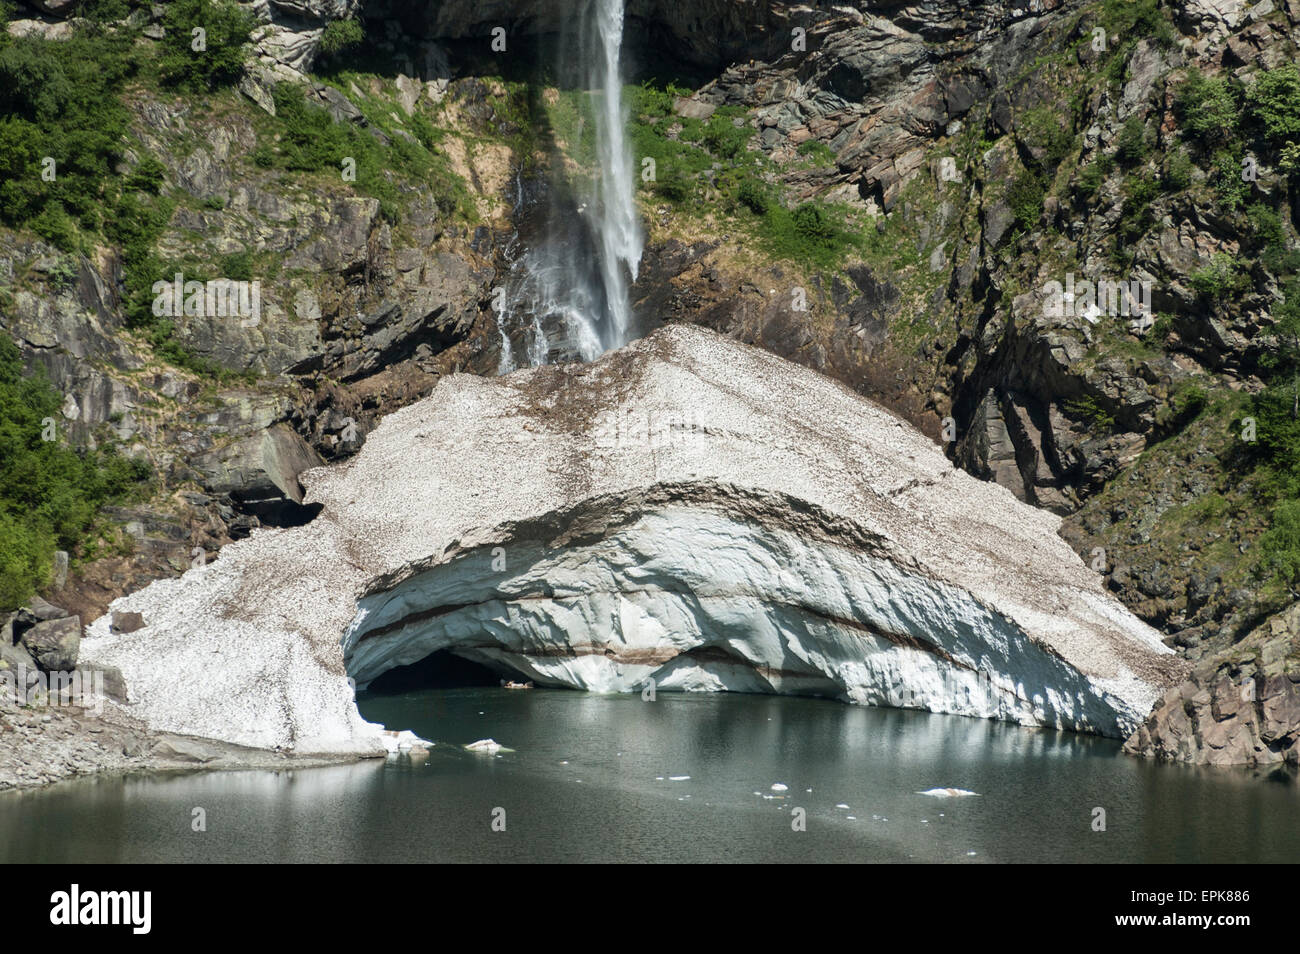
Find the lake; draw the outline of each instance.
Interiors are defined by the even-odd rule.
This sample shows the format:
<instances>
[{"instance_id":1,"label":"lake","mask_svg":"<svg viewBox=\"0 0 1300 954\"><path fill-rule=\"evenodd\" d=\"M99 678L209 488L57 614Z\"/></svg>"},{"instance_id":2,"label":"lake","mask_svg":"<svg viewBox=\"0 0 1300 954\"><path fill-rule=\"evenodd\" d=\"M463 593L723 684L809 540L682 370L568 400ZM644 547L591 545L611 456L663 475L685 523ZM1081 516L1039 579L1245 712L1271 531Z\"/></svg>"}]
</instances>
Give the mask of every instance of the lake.
<instances>
[{"instance_id":1,"label":"lake","mask_svg":"<svg viewBox=\"0 0 1300 954\"><path fill-rule=\"evenodd\" d=\"M70 782L48 790L0 795L0 860L62 862L614 861L619 862L1289 862L1300 858L1296 785L1242 772L1155 764L1124 756L1117 741L918 712L853 707L829 700L755 695L659 693L655 700L557 690L510 691L483 687L361 694L364 716L439 742L428 756L277 772L215 772ZM512 749L493 756L465 752L461 745L489 737ZM938 798L917 793L938 787L971 790L978 796ZM206 816L206 831L191 830L196 807ZM797 808L803 810L807 830L792 830ZM1105 831L1093 830L1097 808L1105 810Z\"/></svg>"}]
</instances>

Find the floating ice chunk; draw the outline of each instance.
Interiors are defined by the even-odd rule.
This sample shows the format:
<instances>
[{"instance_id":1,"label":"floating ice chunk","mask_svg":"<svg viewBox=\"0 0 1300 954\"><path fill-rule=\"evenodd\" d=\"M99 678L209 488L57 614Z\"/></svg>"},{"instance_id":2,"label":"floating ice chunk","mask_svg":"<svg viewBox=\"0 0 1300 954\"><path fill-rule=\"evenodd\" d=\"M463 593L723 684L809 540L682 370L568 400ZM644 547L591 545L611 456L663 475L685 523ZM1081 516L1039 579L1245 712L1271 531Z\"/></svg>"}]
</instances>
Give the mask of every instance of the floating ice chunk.
<instances>
[{"instance_id":1,"label":"floating ice chunk","mask_svg":"<svg viewBox=\"0 0 1300 954\"><path fill-rule=\"evenodd\" d=\"M856 816L851 815L847 815L846 818L848 820L856 820Z\"/></svg>"},{"instance_id":2,"label":"floating ice chunk","mask_svg":"<svg viewBox=\"0 0 1300 954\"><path fill-rule=\"evenodd\" d=\"M978 796L979 794L972 791L956 788L936 788L916 793L923 795L935 797L953 797Z\"/></svg>"},{"instance_id":3,"label":"floating ice chunk","mask_svg":"<svg viewBox=\"0 0 1300 954\"><path fill-rule=\"evenodd\" d=\"M838 809L848 809L851 807L845 803L838 803L835 807Z\"/></svg>"},{"instance_id":4,"label":"floating ice chunk","mask_svg":"<svg viewBox=\"0 0 1300 954\"><path fill-rule=\"evenodd\" d=\"M383 730L381 740L390 755L401 753L417 752L427 752L432 743L417 736L409 730L396 731L390 730Z\"/></svg>"},{"instance_id":5,"label":"floating ice chunk","mask_svg":"<svg viewBox=\"0 0 1300 954\"><path fill-rule=\"evenodd\" d=\"M504 750L504 746L489 738L471 743L465 746L466 750L477 753L493 755Z\"/></svg>"},{"instance_id":6,"label":"floating ice chunk","mask_svg":"<svg viewBox=\"0 0 1300 954\"><path fill-rule=\"evenodd\" d=\"M788 786L784 784L780 783L775 783L770 786L770 790L777 792L784 792L788 790Z\"/></svg>"},{"instance_id":7,"label":"floating ice chunk","mask_svg":"<svg viewBox=\"0 0 1300 954\"><path fill-rule=\"evenodd\" d=\"M679 781L690 780L691 777L688 775L682 775L678 776L670 776L668 780L675 781Z\"/></svg>"}]
</instances>

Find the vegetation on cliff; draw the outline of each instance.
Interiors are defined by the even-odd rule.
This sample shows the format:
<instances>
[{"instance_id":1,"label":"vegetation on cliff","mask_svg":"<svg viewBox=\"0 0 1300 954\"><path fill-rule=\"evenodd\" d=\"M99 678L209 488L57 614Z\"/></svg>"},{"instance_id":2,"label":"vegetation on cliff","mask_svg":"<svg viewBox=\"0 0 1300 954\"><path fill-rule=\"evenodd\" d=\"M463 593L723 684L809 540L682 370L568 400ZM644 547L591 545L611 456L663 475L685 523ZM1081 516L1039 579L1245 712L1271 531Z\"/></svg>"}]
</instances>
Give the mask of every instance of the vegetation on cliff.
<instances>
[{"instance_id":1,"label":"vegetation on cliff","mask_svg":"<svg viewBox=\"0 0 1300 954\"><path fill-rule=\"evenodd\" d=\"M0 336L0 613L20 606L37 588L48 583L54 550L60 548L74 552L95 524L100 506L138 490L151 471L147 461L122 456L109 444L93 450L69 448L60 431L62 396L52 387L43 373L24 374L18 350L6 336Z\"/></svg>"}]
</instances>

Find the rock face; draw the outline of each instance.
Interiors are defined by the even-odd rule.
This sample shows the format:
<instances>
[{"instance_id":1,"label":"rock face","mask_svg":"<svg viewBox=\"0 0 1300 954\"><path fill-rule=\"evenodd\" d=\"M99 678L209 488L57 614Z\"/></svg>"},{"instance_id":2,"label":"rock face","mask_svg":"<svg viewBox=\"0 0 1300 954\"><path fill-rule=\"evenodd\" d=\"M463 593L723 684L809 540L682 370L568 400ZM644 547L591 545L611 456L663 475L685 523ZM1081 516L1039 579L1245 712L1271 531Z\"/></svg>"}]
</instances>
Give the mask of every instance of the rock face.
<instances>
[{"instance_id":1,"label":"rock face","mask_svg":"<svg viewBox=\"0 0 1300 954\"><path fill-rule=\"evenodd\" d=\"M1218 655L1201 661L1182 684L1168 691L1150 716L1126 743L1125 749L1132 754L1191 763L1268 765L1284 762L1294 765L1300 763L1300 661L1295 654L1300 636L1300 603L1264 623L1233 648L1230 660Z\"/></svg>"},{"instance_id":2,"label":"rock face","mask_svg":"<svg viewBox=\"0 0 1300 954\"><path fill-rule=\"evenodd\" d=\"M856 703L912 707L1121 736L1129 733L1185 670L1155 633L1123 609L1055 532L1059 520L955 469L932 443L890 414L828 379L702 329L673 325L589 365L538 368L491 380L461 374L443 380L431 397L387 417L351 462L302 475L307 500L324 506L318 519L300 529L264 530L223 550L219 561L113 602L115 612L141 612L147 625L132 633L112 633L108 616L94 623L82 648L87 660L121 669L137 714L158 730L303 753L382 752L379 729L360 720L350 686L443 648L549 685L609 691L636 691L652 678L659 689L819 693Z\"/></svg>"}]
</instances>

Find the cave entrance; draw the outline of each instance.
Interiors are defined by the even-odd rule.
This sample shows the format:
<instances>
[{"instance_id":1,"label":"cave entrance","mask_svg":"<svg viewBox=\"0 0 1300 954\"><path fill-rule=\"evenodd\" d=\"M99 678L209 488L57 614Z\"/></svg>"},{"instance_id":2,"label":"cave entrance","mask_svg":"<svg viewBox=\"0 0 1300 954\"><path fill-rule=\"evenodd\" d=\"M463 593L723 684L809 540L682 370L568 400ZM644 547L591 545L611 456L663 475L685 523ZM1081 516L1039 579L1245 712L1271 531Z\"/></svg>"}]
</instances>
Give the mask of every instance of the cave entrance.
<instances>
[{"instance_id":1,"label":"cave entrance","mask_svg":"<svg viewBox=\"0 0 1300 954\"><path fill-rule=\"evenodd\" d=\"M438 650L411 664L390 669L377 676L366 688L367 692L380 695L394 694L426 689L441 689L498 687L503 679L519 678L519 674L506 668L500 669L461 657L448 650Z\"/></svg>"}]
</instances>

